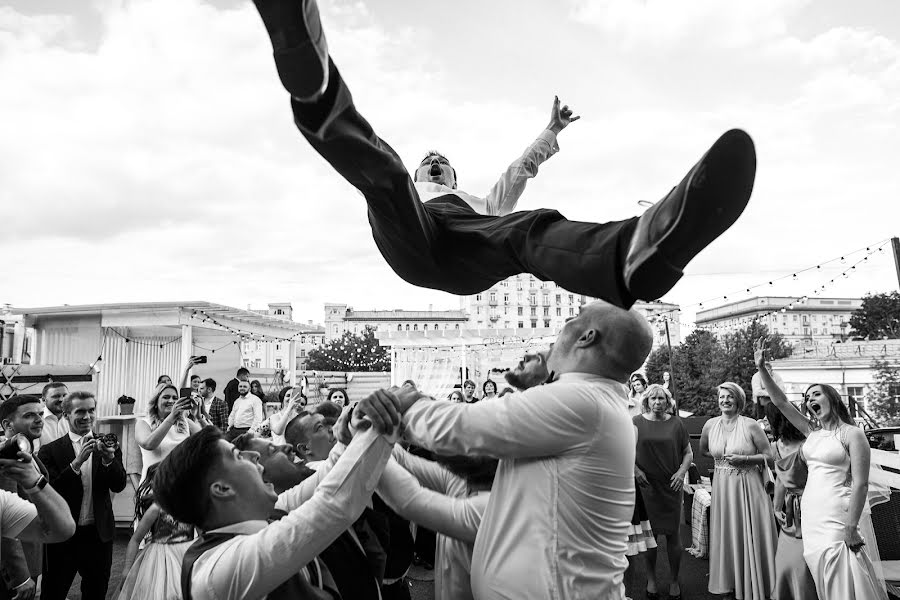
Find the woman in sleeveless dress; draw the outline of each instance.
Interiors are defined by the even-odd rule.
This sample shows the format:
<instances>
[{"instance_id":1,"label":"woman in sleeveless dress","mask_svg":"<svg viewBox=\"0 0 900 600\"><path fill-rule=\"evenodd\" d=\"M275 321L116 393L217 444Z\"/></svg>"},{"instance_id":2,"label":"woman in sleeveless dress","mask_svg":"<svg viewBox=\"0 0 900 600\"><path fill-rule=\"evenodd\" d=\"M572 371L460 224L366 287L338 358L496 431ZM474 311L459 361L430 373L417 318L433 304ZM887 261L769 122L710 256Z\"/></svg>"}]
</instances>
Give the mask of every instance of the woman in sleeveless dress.
<instances>
[{"instance_id":1,"label":"woman in sleeveless dress","mask_svg":"<svg viewBox=\"0 0 900 600\"><path fill-rule=\"evenodd\" d=\"M804 549L801 531L802 516L801 501L808 475L807 467L799 451L806 437L785 418L771 402L765 405L765 412L774 439L772 446L777 477L775 486L774 505L775 516L781 526L776 553L776 574L774 598L778 600L817 600L815 584L804 557Z\"/></svg>"},{"instance_id":2,"label":"woman in sleeveless dress","mask_svg":"<svg viewBox=\"0 0 900 600\"><path fill-rule=\"evenodd\" d=\"M158 463L170 453L172 449L192 434L201 429L201 424L187 418L187 413L194 409L194 404L191 398L179 398L179 391L172 385L160 384L148 403L146 418L137 420L135 427L135 438L141 450L143 464L141 482L146 481L148 469L154 464ZM198 415L204 425L209 424L202 412Z\"/></svg>"},{"instance_id":3,"label":"woman in sleeveless dress","mask_svg":"<svg viewBox=\"0 0 900 600\"><path fill-rule=\"evenodd\" d=\"M718 401L722 415L706 422L701 435L700 454L712 457L715 461L710 514L710 572L708 589L712 593L740 600L766 600L773 597L775 577L776 527L770 501L764 486L763 469L770 456L769 442L760 425L752 419L741 416L746 401L744 392L736 383L726 382L719 386Z\"/></svg>"},{"instance_id":4,"label":"woman in sleeveless dress","mask_svg":"<svg viewBox=\"0 0 900 600\"><path fill-rule=\"evenodd\" d=\"M864 540L858 527L866 509L870 463L870 451L864 432L853 423L847 408L834 388L824 384L812 384L804 394L805 405L819 425L815 427L791 404L764 367L766 340L759 339L754 357L763 383L769 391L773 403L792 424L807 437L800 451L808 466L808 480L801 502L804 557L815 582L820 600L887 600L887 593L866 548L867 543L876 544L874 539Z\"/></svg>"},{"instance_id":5,"label":"woman in sleeveless dress","mask_svg":"<svg viewBox=\"0 0 900 600\"><path fill-rule=\"evenodd\" d=\"M194 540L194 526L178 522L154 503L151 484L156 465L152 465L147 478L138 489L136 504L137 527L127 547L119 600L179 600L181 596L181 565L183 556ZM147 542L143 550L138 553L138 547L141 541Z\"/></svg>"}]
</instances>

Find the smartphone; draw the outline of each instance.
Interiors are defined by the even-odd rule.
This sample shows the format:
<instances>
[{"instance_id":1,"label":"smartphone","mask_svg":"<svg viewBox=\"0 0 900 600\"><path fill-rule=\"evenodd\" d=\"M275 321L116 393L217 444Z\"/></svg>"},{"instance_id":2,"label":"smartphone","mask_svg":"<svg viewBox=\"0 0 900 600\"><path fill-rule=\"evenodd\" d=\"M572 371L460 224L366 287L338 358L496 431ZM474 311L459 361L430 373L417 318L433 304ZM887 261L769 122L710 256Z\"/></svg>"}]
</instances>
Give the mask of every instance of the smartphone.
<instances>
[{"instance_id":1,"label":"smartphone","mask_svg":"<svg viewBox=\"0 0 900 600\"><path fill-rule=\"evenodd\" d=\"M196 364L206 364L209 358L205 355L201 355L203 356L198 356L194 357L196 360Z\"/></svg>"}]
</instances>

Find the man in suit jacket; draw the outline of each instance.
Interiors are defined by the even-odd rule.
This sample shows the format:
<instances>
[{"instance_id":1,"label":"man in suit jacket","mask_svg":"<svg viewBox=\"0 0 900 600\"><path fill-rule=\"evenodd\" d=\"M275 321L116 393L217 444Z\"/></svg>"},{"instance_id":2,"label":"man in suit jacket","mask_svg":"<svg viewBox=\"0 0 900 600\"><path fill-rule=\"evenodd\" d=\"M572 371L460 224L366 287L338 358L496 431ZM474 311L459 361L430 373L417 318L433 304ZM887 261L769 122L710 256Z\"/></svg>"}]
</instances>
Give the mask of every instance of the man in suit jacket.
<instances>
[{"instance_id":1,"label":"man in suit jacket","mask_svg":"<svg viewBox=\"0 0 900 600\"><path fill-rule=\"evenodd\" d=\"M110 492L121 492L126 484L126 475L119 446L107 447L102 441L94 439L93 428L96 418L96 399L91 392L76 391L69 394L64 401L63 409L70 426L68 434L41 448L39 455L50 474L50 483L66 501L77 526L75 535L66 542L46 545L46 559L43 575L42 596L43 600L64 600L77 572L82 578L81 593L84 600L103 600L106 595L110 576L115 525Z\"/></svg>"}]
</instances>

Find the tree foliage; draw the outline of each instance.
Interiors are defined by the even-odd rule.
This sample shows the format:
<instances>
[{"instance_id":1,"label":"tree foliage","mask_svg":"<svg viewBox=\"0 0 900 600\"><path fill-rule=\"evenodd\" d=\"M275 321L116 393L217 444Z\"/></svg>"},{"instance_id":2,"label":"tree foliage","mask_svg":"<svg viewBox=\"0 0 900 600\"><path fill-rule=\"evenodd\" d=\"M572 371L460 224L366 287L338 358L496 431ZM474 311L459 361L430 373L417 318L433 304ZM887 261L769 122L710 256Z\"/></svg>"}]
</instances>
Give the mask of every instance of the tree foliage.
<instances>
[{"instance_id":1,"label":"tree foliage","mask_svg":"<svg viewBox=\"0 0 900 600\"><path fill-rule=\"evenodd\" d=\"M900 425L900 369L884 360L877 359L872 362L874 382L869 388L866 395L867 405L867 410L878 422L880 426L893 426Z\"/></svg>"},{"instance_id":2,"label":"tree foliage","mask_svg":"<svg viewBox=\"0 0 900 600\"><path fill-rule=\"evenodd\" d=\"M895 291L890 293L874 294L865 295L862 300L862 306L851 315L849 323L856 335L872 340L883 339L895 339L900 338L900 292Z\"/></svg>"},{"instance_id":3,"label":"tree foliage","mask_svg":"<svg viewBox=\"0 0 900 600\"><path fill-rule=\"evenodd\" d=\"M680 410L690 411L699 416L718 415L717 386L725 381L733 381L742 387L749 394L751 387L751 379L756 370L753 361L754 341L760 337L768 334L766 326L758 323L753 323L743 329L725 335L719 340L711 332L698 330L687 336L681 345L674 347L672 359L674 370L672 377L675 383L673 391L678 401ZM646 365L648 380L652 383L663 382L663 372L671 371L668 347L659 347L651 353ZM775 359L790 356L791 348L778 333L770 337L770 358Z\"/></svg>"},{"instance_id":4,"label":"tree foliage","mask_svg":"<svg viewBox=\"0 0 900 600\"><path fill-rule=\"evenodd\" d=\"M312 351L308 354L307 370L325 371L390 372L390 359L385 348L381 346L375 337L373 328L368 328L361 334L354 334L346 331L341 337L330 341L320 348Z\"/></svg>"}]
</instances>

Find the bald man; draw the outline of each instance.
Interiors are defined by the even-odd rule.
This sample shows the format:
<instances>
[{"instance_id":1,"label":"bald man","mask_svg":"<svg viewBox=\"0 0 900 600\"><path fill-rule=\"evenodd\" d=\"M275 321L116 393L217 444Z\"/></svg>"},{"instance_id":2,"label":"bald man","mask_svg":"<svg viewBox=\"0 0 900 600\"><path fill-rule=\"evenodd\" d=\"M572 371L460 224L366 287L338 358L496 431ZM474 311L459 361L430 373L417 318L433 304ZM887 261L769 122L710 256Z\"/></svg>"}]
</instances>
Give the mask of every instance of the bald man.
<instances>
[{"instance_id":1,"label":"bald man","mask_svg":"<svg viewBox=\"0 0 900 600\"><path fill-rule=\"evenodd\" d=\"M642 365L652 346L650 327L640 315L601 301L588 305L564 326L548 357L547 368L557 376L554 382L496 398L489 403L465 404L442 401L417 401L423 396L411 388L401 388L395 395L408 441L442 454L492 456L500 459L489 502L475 541L471 578L474 597L479 600L515 598L587 598L620 599L624 597L623 574L628 562L625 558L627 531L634 505L635 432L629 416L624 382ZM356 407L355 422L367 417L378 423L385 415L377 410L377 400L366 399Z\"/></svg>"}]
</instances>

